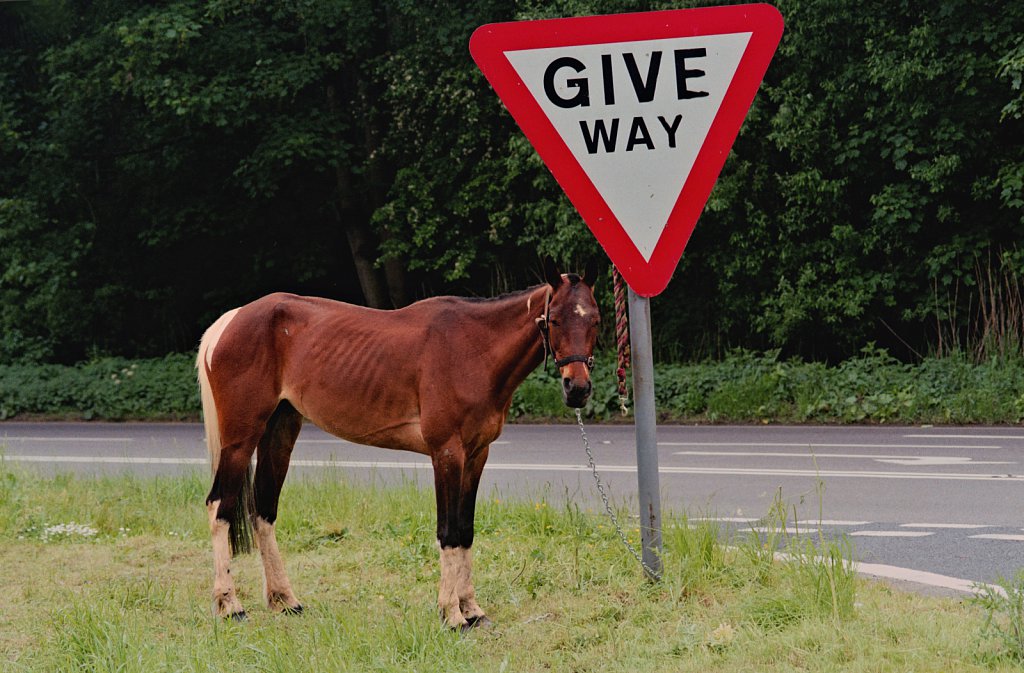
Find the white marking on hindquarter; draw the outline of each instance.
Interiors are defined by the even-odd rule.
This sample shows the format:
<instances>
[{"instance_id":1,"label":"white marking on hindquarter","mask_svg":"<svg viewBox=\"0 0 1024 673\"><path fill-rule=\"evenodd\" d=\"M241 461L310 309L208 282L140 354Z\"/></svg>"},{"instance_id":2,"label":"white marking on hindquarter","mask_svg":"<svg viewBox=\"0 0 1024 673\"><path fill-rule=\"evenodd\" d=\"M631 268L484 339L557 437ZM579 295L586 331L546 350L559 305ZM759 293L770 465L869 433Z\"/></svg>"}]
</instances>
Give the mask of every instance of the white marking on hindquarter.
<instances>
[{"instance_id":1,"label":"white marking on hindquarter","mask_svg":"<svg viewBox=\"0 0 1024 673\"><path fill-rule=\"evenodd\" d=\"M204 336L203 341L207 343L205 354L205 360L207 368L212 370L212 361L215 349L223 333L228 325L235 316L239 309L235 308L223 315L209 328Z\"/></svg>"},{"instance_id":2,"label":"white marking on hindquarter","mask_svg":"<svg viewBox=\"0 0 1024 673\"><path fill-rule=\"evenodd\" d=\"M575 311L577 315L583 317L587 315L587 311L583 308L581 304L577 303L575 307Z\"/></svg>"}]
</instances>

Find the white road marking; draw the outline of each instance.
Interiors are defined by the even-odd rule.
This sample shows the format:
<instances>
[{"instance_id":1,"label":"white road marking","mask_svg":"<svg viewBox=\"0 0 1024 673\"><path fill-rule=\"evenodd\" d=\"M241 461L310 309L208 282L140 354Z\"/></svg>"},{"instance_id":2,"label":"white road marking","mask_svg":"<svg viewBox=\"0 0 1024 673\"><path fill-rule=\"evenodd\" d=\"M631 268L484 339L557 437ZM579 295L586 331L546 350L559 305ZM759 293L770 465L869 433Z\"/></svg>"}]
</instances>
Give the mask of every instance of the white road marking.
<instances>
[{"instance_id":1,"label":"white road marking","mask_svg":"<svg viewBox=\"0 0 1024 673\"><path fill-rule=\"evenodd\" d=\"M1002 448L1001 445L952 445L930 444L881 444L847 443L788 442L658 442L658 446L678 446L711 447L715 446L746 447L788 447L812 449L817 448L873 448L900 449L904 448L913 449L995 449Z\"/></svg>"},{"instance_id":2,"label":"white road marking","mask_svg":"<svg viewBox=\"0 0 1024 673\"><path fill-rule=\"evenodd\" d=\"M115 437L45 437L23 436L4 436L0 438L0 443L5 442L74 442L78 443L83 442L114 442L127 443L134 442L135 438Z\"/></svg>"},{"instance_id":3,"label":"white road marking","mask_svg":"<svg viewBox=\"0 0 1024 673\"><path fill-rule=\"evenodd\" d=\"M867 521L833 520L828 519L820 520L798 520L795 525L802 526L859 526L869 524L873 522ZM760 518L740 517L702 517L693 519L690 521L705 521L729 523L741 523L752 524L758 522ZM788 525L793 522L787 522Z\"/></svg>"},{"instance_id":4,"label":"white road marking","mask_svg":"<svg viewBox=\"0 0 1024 673\"><path fill-rule=\"evenodd\" d=\"M988 525L974 524L942 523L905 523L900 525L901 528L926 528L949 529L976 529L993 527Z\"/></svg>"},{"instance_id":5,"label":"white road marking","mask_svg":"<svg viewBox=\"0 0 1024 673\"><path fill-rule=\"evenodd\" d=\"M968 536L972 539L988 539L993 540L1016 541L1024 542L1024 535L1004 534L981 534L977 535Z\"/></svg>"},{"instance_id":6,"label":"white road marking","mask_svg":"<svg viewBox=\"0 0 1024 673\"><path fill-rule=\"evenodd\" d=\"M144 465L148 464L167 465L205 465L209 463L208 458L171 458L149 457L115 456L60 456L16 455L5 455L0 457L0 462L53 463L111 464Z\"/></svg>"},{"instance_id":7,"label":"white road marking","mask_svg":"<svg viewBox=\"0 0 1024 673\"><path fill-rule=\"evenodd\" d=\"M984 465L1017 464L1013 461L975 461L969 457L947 457L921 456L920 457L898 458L875 458L876 462L913 466L936 465Z\"/></svg>"},{"instance_id":8,"label":"white road marking","mask_svg":"<svg viewBox=\"0 0 1024 673\"><path fill-rule=\"evenodd\" d=\"M130 443L135 442L137 438L125 437L47 437L25 436L1 436L0 443L9 442L55 442L78 443ZM332 444L355 445L355 443L339 438L330 439L298 439L296 444L321 444L325 445ZM490 445L509 445L511 441L495 441ZM196 443L203 443L202 437L196 438Z\"/></svg>"},{"instance_id":9,"label":"white road marking","mask_svg":"<svg viewBox=\"0 0 1024 673\"><path fill-rule=\"evenodd\" d=\"M1024 482L1024 475L1006 474L905 472L777 469L663 466L658 470L661 475L717 475L763 477L840 478L866 478L915 480ZM0 457L0 461L16 462L57 463L156 464L207 464L206 458L164 458L121 456L61 456L5 455ZM386 469L433 469L428 459L424 458L420 462L327 460L293 460L290 464L294 467ZM523 471L590 472L590 467L586 465L558 464L527 464L492 462L485 468L490 471ZM636 473L636 465L605 465L598 468L604 473Z\"/></svg>"},{"instance_id":10,"label":"white road marking","mask_svg":"<svg viewBox=\"0 0 1024 673\"><path fill-rule=\"evenodd\" d=\"M350 445L354 443L338 438L333 438L331 439L297 439L295 444L343 444Z\"/></svg>"},{"instance_id":11,"label":"white road marking","mask_svg":"<svg viewBox=\"0 0 1024 673\"><path fill-rule=\"evenodd\" d=\"M889 456L882 454L834 454L830 453L818 454L812 452L802 453L756 452L704 451L681 451L671 454L683 456L745 457L812 458L833 459L867 459L894 464L909 465L990 465L1016 464L1016 461L976 461L970 457L912 456ZM964 448L962 447L948 447L952 448Z\"/></svg>"},{"instance_id":12,"label":"white road marking","mask_svg":"<svg viewBox=\"0 0 1024 673\"><path fill-rule=\"evenodd\" d=\"M970 580L952 577L930 572L879 564L866 563L857 561L851 562L843 560L844 566L852 567L859 574L871 577L910 582L930 586L944 588L966 593L982 594L988 589L1004 597L1008 594L1003 587ZM776 552L774 557L785 560L792 560L792 556L783 552Z\"/></svg>"},{"instance_id":13,"label":"white road marking","mask_svg":"<svg viewBox=\"0 0 1024 673\"><path fill-rule=\"evenodd\" d=\"M744 523L749 524L758 521L758 518L742 517L701 517L692 519L690 521L703 521L729 523Z\"/></svg>"},{"instance_id":14,"label":"white road marking","mask_svg":"<svg viewBox=\"0 0 1024 673\"><path fill-rule=\"evenodd\" d=\"M320 444L324 445L335 444L339 444L355 446L359 444L339 438L333 438L331 439L300 439L296 440L296 444ZM491 446L500 445L507 445L512 443L509 441L496 441L491 443Z\"/></svg>"},{"instance_id":15,"label":"white road marking","mask_svg":"<svg viewBox=\"0 0 1024 673\"><path fill-rule=\"evenodd\" d=\"M1002 435L980 434L949 434L924 433L920 434L903 434L902 436L906 438L923 438L936 439L940 438L959 439L985 439L989 440L996 439L1007 439L1024 440L1024 434L1018 435Z\"/></svg>"},{"instance_id":16,"label":"white road marking","mask_svg":"<svg viewBox=\"0 0 1024 673\"><path fill-rule=\"evenodd\" d=\"M854 569L860 574L880 578L912 582L925 585L950 589L962 592L980 594L987 588L991 588L1005 597L1006 593L1002 587L969 580L951 577L929 572L897 567L881 564L874 564L859 562L854 562Z\"/></svg>"},{"instance_id":17,"label":"white road marking","mask_svg":"<svg viewBox=\"0 0 1024 673\"><path fill-rule=\"evenodd\" d=\"M934 535L934 532L920 531L855 531L850 533L850 537L924 537Z\"/></svg>"}]
</instances>

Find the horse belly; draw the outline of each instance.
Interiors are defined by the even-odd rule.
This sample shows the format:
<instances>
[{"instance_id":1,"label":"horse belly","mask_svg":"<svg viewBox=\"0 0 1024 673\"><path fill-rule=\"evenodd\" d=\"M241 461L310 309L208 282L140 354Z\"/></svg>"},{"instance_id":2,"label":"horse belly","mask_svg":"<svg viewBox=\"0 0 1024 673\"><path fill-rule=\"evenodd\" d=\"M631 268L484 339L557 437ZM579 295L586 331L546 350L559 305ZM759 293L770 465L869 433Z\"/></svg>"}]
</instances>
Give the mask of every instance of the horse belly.
<instances>
[{"instance_id":1,"label":"horse belly","mask_svg":"<svg viewBox=\"0 0 1024 673\"><path fill-rule=\"evenodd\" d=\"M421 433L419 411L415 383L408 374L404 376L397 372L384 374L377 365L380 361L374 357L373 364L354 362L347 358L340 358L331 363L304 369L308 373L301 379L286 380L282 388L282 398L286 399L303 415L323 430L348 441L378 447L429 453Z\"/></svg>"}]
</instances>

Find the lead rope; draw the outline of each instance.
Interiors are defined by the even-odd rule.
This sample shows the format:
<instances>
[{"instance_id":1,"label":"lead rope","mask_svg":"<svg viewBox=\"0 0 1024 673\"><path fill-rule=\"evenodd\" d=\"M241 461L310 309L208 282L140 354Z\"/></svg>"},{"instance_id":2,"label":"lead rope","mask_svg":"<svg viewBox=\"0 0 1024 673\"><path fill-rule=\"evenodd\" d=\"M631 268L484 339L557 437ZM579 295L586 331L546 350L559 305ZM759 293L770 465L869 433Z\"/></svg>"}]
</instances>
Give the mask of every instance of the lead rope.
<instances>
[{"instance_id":1,"label":"lead rope","mask_svg":"<svg viewBox=\"0 0 1024 673\"><path fill-rule=\"evenodd\" d=\"M630 349L628 329L628 322L625 293L621 276L615 266L612 267L613 278L615 319L615 332L617 348L617 376L618 380L617 389L622 416L628 416L629 412L627 404L628 400L626 381L626 371L630 365Z\"/></svg>"},{"instance_id":2,"label":"lead rope","mask_svg":"<svg viewBox=\"0 0 1024 673\"><path fill-rule=\"evenodd\" d=\"M593 474L598 491L603 501L607 513L622 543L630 553L643 568L648 577L656 581L660 581L662 577L660 573L656 571L643 561L642 556L629 541L619 522L618 518L611 505L609 496L597 470L594 458L583 422L581 410L576 407L575 412L583 443L588 459L589 465Z\"/></svg>"}]
</instances>

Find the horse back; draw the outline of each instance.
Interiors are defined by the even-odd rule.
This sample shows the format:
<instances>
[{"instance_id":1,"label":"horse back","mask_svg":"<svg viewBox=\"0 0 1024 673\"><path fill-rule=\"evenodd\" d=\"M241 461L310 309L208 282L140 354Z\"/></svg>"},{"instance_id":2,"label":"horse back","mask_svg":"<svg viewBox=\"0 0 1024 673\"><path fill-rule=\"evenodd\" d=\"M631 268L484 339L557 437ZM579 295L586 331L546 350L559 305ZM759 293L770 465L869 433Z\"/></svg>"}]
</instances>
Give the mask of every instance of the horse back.
<instances>
[{"instance_id":1,"label":"horse back","mask_svg":"<svg viewBox=\"0 0 1024 673\"><path fill-rule=\"evenodd\" d=\"M466 331L450 301L428 300L394 311L376 310L321 298L275 293L239 308L207 355L210 379L217 397L237 399L238 405L268 416L283 399L327 432L360 443L430 453L431 438L424 435L422 395L442 396L458 406L459 362ZM427 421L427 434L448 433L450 423L433 413Z\"/></svg>"}]
</instances>

